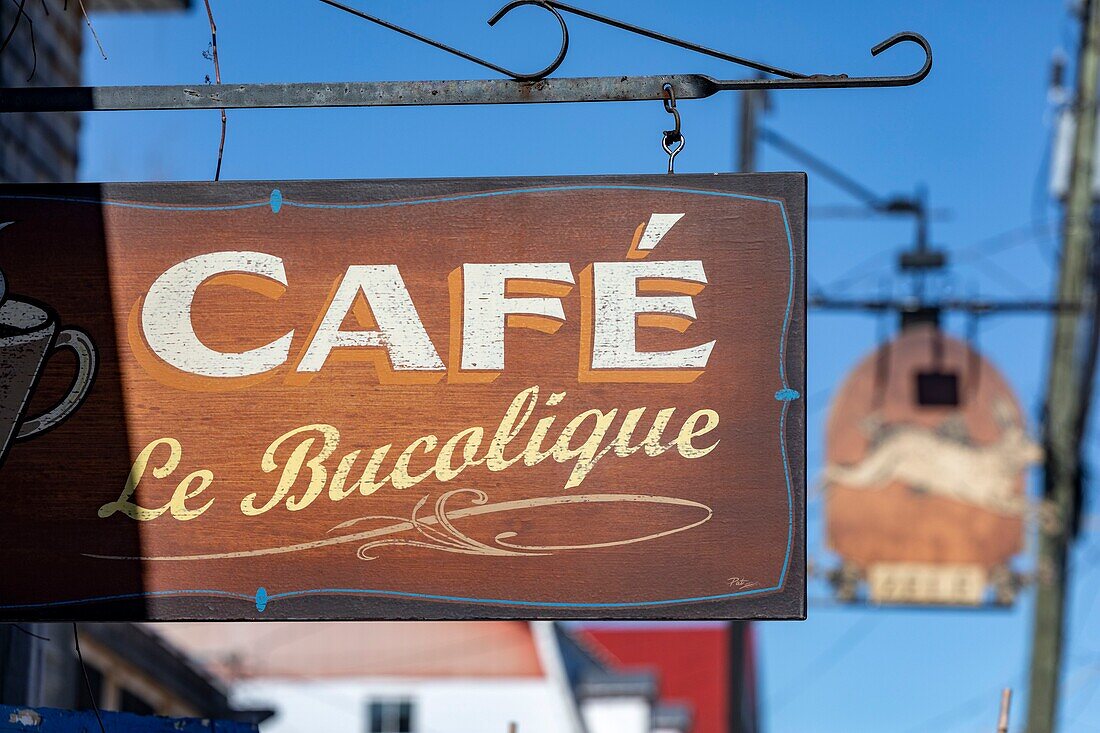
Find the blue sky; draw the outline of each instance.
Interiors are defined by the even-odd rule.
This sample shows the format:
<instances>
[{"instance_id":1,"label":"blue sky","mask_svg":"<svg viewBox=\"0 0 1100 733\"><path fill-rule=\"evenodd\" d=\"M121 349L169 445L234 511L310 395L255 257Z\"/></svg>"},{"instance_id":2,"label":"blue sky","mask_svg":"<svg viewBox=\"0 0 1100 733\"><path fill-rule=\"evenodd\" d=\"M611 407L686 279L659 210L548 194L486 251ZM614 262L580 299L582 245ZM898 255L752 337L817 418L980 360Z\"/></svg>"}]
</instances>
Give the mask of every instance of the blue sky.
<instances>
[{"instance_id":1,"label":"blue sky","mask_svg":"<svg viewBox=\"0 0 1100 733\"><path fill-rule=\"evenodd\" d=\"M1050 57L1058 46L1073 56L1078 29L1061 2L1010 0L1003 2L657 2L653 0L584 0L585 7L737 54L805 72L906 73L920 64L920 51L900 47L872 60L869 47L903 28L925 33L936 51L935 68L924 84L904 89L776 92L765 123L883 194L911 192L921 182L950 216L933 224L933 240L959 255L944 285L960 295L1044 298L1051 293L1056 241L1049 238L1011 238L1002 250L985 242L1000 233L1058 219L1045 194L1051 113L1047 98ZM1008 611L861 610L831 605L824 584L813 581L808 622L760 624L763 713L771 732L989 731L994 727L999 687L1010 684L1018 691L1013 730L1022 730L1032 594ZM658 143L668 118L658 103L449 108L230 111L223 179L349 178L637 173L662 173L666 162ZM483 70L309 0L215 0L223 78L226 82L481 78ZM205 112L99 113L85 118L81 180L203 180L212 177L217 150L218 114ZM200 0L188 14L94 17L108 60L89 41L83 65L92 84L199 83L214 70L203 56L210 36ZM363 8L514 68L542 68L557 50L557 26L538 9L522 8L492 30L484 22L499 5L481 0L363 0ZM1100 731L1100 522L1095 509L1075 554L1062 713L1065 730ZM879 294L888 286L894 253L912 238L907 221L810 219L810 277L837 294ZM557 75L705 73L725 79L741 73L735 67L571 18L571 53ZM876 343L877 322L865 316L813 313L810 318L809 465L811 477L820 470L823 423L831 387ZM1041 404L1049 328L1041 316L1014 316L983 321L979 343L1013 384L1033 417ZM734 160L734 94L680 103L687 146L676 165L679 172L729 171ZM809 554L819 562L830 560L822 544L820 496L810 495ZM810 174L810 207L852 204L845 194ZM759 164L762 170L796 170L798 165L765 147ZM1089 436L1089 457L1098 466L1097 429ZM962 334L963 321L950 320L948 328Z\"/></svg>"}]
</instances>

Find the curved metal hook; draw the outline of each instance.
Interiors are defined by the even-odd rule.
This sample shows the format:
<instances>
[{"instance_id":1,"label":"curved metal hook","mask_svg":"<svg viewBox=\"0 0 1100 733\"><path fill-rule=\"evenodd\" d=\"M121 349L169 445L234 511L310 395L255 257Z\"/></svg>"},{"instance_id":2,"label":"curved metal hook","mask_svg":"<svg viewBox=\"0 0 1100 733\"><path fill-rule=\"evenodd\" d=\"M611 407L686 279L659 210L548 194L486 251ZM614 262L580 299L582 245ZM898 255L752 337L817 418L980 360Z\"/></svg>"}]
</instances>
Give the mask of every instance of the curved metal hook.
<instances>
[{"instance_id":1,"label":"curved metal hook","mask_svg":"<svg viewBox=\"0 0 1100 733\"><path fill-rule=\"evenodd\" d=\"M559 22L562 34L562 43L557 57L545 68L532 74L519 74L491 66L519 81L535 81L546 77L555 72L567 56L569 44L569 33L565 20L551 3L540 0L514 0L498 10L488 21L488 25L492 27L505 16L514 9L524 5L533 5L544 9L552 13Z\"/></svg>"},{"instance_id":2,"label":"curved metal hook","mask_svg":"<svg viewBox=\"0 0 1100 733\"><path fill-rule=\"evenodd\" d=\"M872 47L870 54L874 57L895 46L905 42L910 42L918 44L924 52L925 58L922 68L913 74L904 76L882 77L862 77L862 79L875 80L881 82L897 82L883 85L908 85L920 82L929 74L932 67L933 56L930 44L925 37L918 33L908 31L898 33Z\"/></svg>"},{"instance_id":3,"label":"curved metal hook","mask_svg":"<svg viewBox=\"0 0 1100 733\"><path fill-rule=\"evenodd\" d=\"M714 91L754 89L857 88L906 86L916 84L928 76L932 67L933 58L930 44L921 34L909 31L896 34L872 47L871 52L872 56L876 56L893 47L906 42L916 43L925 53L924 63L919 70L911 74L898 76L886 76L852 77L846 74L822 74L793 76L786 78L749 79L714 81Z\"/></svg>"},{"instance_id":4,"label":"curved metal hook","mask_svg":"<svg viewBox=\"0 0 1100 733\"><path fill-rule=\"evenodd\" d=\"M864 76L850 77L846 74L817 74L808 78L813 79L833 79L844 80L844 87L902 87L914 84L926 77L932 69L932 47L922 34L909 31L905 31L891 35L887 40L871 47L871 55L876 56L899 44L909 42L920 46L924 52L924 64L918 72L901 76Z\"/></svg>"},{"instance_id":5,"label":"curved metal hook","mask_svg":"<svg viewBox=\"0 0 1100 733\"><path fill-rule=\"evenodd\" d=\"M539 0L516 0L497 11L488 21L489 25L493 26L511 10L521 5L535 5L553 14L558 21L562 32L562 43L560 51L554 61L542 70L530 74L526 73L516 72L377 17L351 7L335 0L318 0L325 4L398 33L507 76L518 81L532 81L544 78L555 71L563 61L568 51L568 30L564 18L550 3Z\"/></svg>"}]
</instances>

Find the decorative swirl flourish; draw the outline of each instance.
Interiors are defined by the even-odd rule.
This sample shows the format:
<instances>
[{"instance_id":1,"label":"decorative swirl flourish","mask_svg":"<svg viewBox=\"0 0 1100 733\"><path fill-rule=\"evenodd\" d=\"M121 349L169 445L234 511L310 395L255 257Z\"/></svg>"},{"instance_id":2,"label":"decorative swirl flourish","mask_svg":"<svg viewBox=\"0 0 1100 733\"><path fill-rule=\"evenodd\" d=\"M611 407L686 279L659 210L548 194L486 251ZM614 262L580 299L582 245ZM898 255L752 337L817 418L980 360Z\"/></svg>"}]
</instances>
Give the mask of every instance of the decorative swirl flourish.
<instances>
[{"instance_id":1,"label":"decorative swirl flourish","mask_svg":"<svg viewBox=\"0 0 1100 733\"><path fill-rule=\"evenodd\" d=\"M461 494L473 495L471 502L474 506L490 508L487 494L479 489L464 488L445 492L436 500L433 517L422 519L418 516L430 497L426 494L417 503L408 519L387 515L372 515L349 520L333 527L329 533L342 530L368 520L392 520L406 523L424 539L398 538L376 539L359 546L357 556L363 560L375 560L374 549L387 546L409 546L462 554L489 556L538 556L551 554L555 551L597 549L638 543L688 530L709 520L712 515L710 508L698 503L665 497L627 497L627 501L641 499L648 501L696 506L707 511L703 519L682 527L621 540L565 545L525 545L508 542L518 534L512 531L501 532L494 537L495 546L474 539L457 528L451 520L455 513L448 512L447 505L452 498ZM545 505L545 500L532 500L527 506ZM443 530L428 525L433 521Z\"/></svg>"},{"instance_id":2,"label":"decorative swirl flourish","mask_svg":"<svg viewBox=\"0 0 1100 733\"><path fill-rule=\"evenodd\" d=\"M429 498L427 494L417 502L408 520L404 520L400 517L387 515L373 515L346 521L332 528L329 532L345 529L366 520L385 520L408 521L425 540L398 538L374 540L362 545L357 552L359 559L368 561L378 559L371 552L374 548L386 546L410 546L462 554L501 556L532 555L543 555L549 553L519 551L490 546L476 540L456 528L447 515L447 503L455 495L466 493L473 495L472 504L482 507L488 503L488 495L481 490L465 488L446 492L439 497L435 504L433 517L443 531L430 526L418 517Z\"/></svg>"},{"instance_id":3,"label":"decorative swirl flourish","mask_svg":"<svg viewBox=\"0 0 1100 733\"><path fill-rule=\"evenodd\" d=\"M389 515L370 515L349 520L335 526L328 533L334 533L349 529L364 522L384 520L391 523L383 527L307 542L275 547L217 553L165 556L122 556L91 554L85 556L103 559L155 561L189 561L234 559L300 552L353 542L363 542L356 555L365 560L377 559L370 551L384 546L409 546L455 553L488 556L535 556L551 554L555 551L596 549L641 543L688 531L709 521L714 511L704 503L673 497L633 494L593 494L558 496L488 503L488 496L482 490L466 488L446 492L437 499L432 516L419 515L430 497L426 496L419 500L409 518ZM518 533L507 531L496 534L493 545L478 541L455 527L454 520L468 517L562 505L611 503L651 504L699 509L705 514L700 519L678 527L619 540L573 545L522 545L509 542ZM449 500L459 494L473 494L471 506L455 509L448 509ZM422 539L395 536L410 531L416 531Z\"/></svg>"}]
</instances>

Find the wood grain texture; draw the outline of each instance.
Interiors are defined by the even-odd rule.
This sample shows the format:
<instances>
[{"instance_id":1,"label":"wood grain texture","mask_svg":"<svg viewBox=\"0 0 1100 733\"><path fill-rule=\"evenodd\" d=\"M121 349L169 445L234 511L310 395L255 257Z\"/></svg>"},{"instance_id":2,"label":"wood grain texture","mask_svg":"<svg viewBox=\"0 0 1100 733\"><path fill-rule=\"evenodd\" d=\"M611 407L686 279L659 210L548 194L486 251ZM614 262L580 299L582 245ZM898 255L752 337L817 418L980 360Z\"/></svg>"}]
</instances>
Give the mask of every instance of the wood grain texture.
<instances>
[{"instance_id":1,"label":"wood grain texture","mask_svg":"<svg viewBox=\"0 0 1100 733\"><path fill-rule=\"evenodd\" d=\"M805 608L805 177L799 174L494 179L27 186L0 187L0 220L17 222L1 233L0 263L13 298L32 298L54 308L63 327L78 326L91 335L101 356L98 376L87 402L58 429L12 446L0 472L4 505L0 617L105 619L380 618L804 618ZM708 281L691 297L697 317L683 333L639 318L636 343L641 351L673 350L716 342L705 368L694 379L583 378L584 276L592 262L625 262L634 239L653 213L684 213L643 261L701 260ZM241 353L294 332L288 363L258 376L228 380L192 379L157 360L141 332L141 307L157 277L188 258L219 251L259 251L283 260L288 285L274 293L215 278L198 287L190 316L196 335L212 350ZM457 370L452 273L467 263L567 262L576 284L559 295L565 319L553 334L513 325L505 329L505 368L490 382ZM414 381L394 374L380 349L338 348L309 379L294 371L338 283L352 265L397 265L424 328L448 371ZM353 450L351 486L377 448L392 444L378 476L386 476L403 448L430 434L438 443L412 452L408 474L428 471L446 440L476 425L486 430L478 461L447 482L432 474L414 485L331 499L327 485L309 505L291 512L283 502L256 517L242 514L242 500L253 493L260 505L273 493L296 440L275 451L275 470L265 472L261 461L275 439L306 425L328 425L339 431L339 445L324 463L330 477ZM603 456L577 485L566 489L577 461L551 459L494 470L480 459L514 397L537 385L539 400L503 456L520 455L539 420L556 415L546 446L582 412L615 413L606 445L630 410L645 408L634 442L639 443L660 409L675 408L664 442L697 410L714 410L720 422L695 444L719 443L703 457L686 458L678 449ZM167 512L147 522L97 511L118 498L136 457L150 444L169 437L179 442L179 467L161 480L147 474L131 499L146 508L165 505L184 476L204 469L213 475L208 489L184 503L193 510L214 499L202 514L182 522ZM29 413L54 405L72 380L73 360L61 352L46 365ZM347 330L375 328L370 310L359 305L341 326ZM302 498L309 482L304 472L287 496ZM575 448L594 427L595 415L577 429ZM170 450L162 444L149 467L164 464ZM215 556L219 559L105 559ZM454 493L438 515L436 501Z\"/></svg>"}]
</instances>

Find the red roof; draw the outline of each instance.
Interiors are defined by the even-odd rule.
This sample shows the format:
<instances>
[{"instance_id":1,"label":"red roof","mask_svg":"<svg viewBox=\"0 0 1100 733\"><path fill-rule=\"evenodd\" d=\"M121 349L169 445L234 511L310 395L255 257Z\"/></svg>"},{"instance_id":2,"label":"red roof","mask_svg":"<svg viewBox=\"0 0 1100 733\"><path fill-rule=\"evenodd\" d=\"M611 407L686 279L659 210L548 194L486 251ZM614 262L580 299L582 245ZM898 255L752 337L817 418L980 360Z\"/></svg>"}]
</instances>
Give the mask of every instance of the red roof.
<instances>
[{"instance_id":1,"label":"red roof","mask_svg":"<svg viewBox=\"0 0 1100 733\"><path fill-rule=\"evenodd\" d=\"M643 624L587 625L579 631L596 653L606 655L618 669L643 668L659 672L660 698L668 702L688 702L693 709L694 719L693 733L726 733L728 717L728 624L691 625L675 624Z\"/></svg>"}]
</instances>

